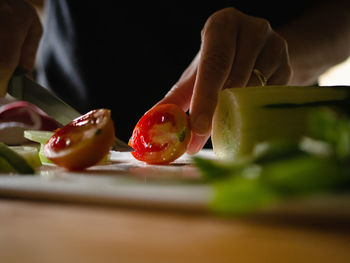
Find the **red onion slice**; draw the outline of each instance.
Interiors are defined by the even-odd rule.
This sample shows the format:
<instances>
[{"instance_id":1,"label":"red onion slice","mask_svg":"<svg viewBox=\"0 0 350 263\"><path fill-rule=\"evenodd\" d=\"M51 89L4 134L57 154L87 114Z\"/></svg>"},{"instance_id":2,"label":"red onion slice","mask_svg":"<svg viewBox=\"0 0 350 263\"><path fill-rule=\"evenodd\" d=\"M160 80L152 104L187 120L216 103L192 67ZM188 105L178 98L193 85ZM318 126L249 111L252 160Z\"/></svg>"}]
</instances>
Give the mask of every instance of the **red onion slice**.
<instances>
[{"instance_id":1,"label":"red onion slice","mask_svg":"<svg viewBox=\"0 0 350 263\"><path fill-rule=\"evenodd\" d=\"M6 144L11 145L16 145L25 143L28 140L23 137L24 130L41 130L52 131L62 126L56 121L40 109L34 105L30 103L23 101L16 101L0 106L0 140Z\"/></svg>"}]
</instances>

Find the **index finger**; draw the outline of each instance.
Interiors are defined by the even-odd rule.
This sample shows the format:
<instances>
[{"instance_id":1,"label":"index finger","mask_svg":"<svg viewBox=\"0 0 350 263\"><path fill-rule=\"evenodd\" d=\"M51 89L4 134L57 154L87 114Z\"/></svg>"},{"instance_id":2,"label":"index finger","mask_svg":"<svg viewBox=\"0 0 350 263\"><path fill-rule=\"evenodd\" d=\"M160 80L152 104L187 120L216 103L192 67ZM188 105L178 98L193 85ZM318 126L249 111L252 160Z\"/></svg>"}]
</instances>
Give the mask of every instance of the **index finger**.
<instances>
[{"instance_id":1,"label":"index finger","mask_svg":"<svg viewBox=\"0 0 350 263\"><path fill-rule=\"evenodd\" d=\"M211 120L217 103L218 93L222 88L231 70L231 68L235 54L235 41L237 33L236 28L231 26L232 21L231 17L233 13L222 10L210 17L204 27L202 34L202 40L198 70L191 103L190 114L192 129L196 134L207 134L211 126Z\"/></svg>"}]
</instances>

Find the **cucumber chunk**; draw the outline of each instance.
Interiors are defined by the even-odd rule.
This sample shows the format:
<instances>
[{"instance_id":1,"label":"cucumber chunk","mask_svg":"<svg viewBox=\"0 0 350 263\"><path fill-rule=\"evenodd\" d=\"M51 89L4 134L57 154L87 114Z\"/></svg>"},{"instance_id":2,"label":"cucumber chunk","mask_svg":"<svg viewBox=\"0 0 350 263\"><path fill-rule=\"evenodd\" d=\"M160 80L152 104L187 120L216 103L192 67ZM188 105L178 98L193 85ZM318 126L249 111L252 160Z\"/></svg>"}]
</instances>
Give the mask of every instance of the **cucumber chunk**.
<instances>
[{"instance_id":1,"label":"cucumber chunk","mask_svg":"<svg viewBox=\"0 0 350 263\"><path fill-rule=\"evenodd\" d=\"M11 166L14 170L14 171L23 174L33 174L35 171L33 167L29 165L27 161L20 155L18 153L11 149L5 144L1 142L0 143L0 156L2 160L0 167L0 171L3 172L13 172L10 168Z\"/></svg>"},{"instance_id":2,"label":"cucumber chunk","mask_svg":"<svg viewBox=\"0 0 350 263\"><path fill-rule=\"evenodd\" d=\"M17 171L9 164L9 163L5 158L0 157L0 173L13 173Z\"/></svg>"},{"instance_id":3,"label":"cucumber chunk","mask_svg":"<svg viewBox=\"0 0 350 263\"><path fill-rule=\"evenodd\" d=\"M308 131L306 125L307 118L310 112L323 107L330 107L334 109L349 112L349 103L350 87L342 86L322 87L265 86L263 87L252 87L225 89L219 95L218 104L213 118L212 141L213 149L215 154L219 159L230 160L250 157L255 145L261 142L273 140L297 140L303 135L308 135Z\"/></svg>"},{"instance_id":4,"label":"cucumber chunk","mask_svg":"<svg viewBox=\"0 0 350 263\"><path fill-rule=\"evenodd\" d=\"M30 140L35 142L40 143L39 158L42 164L52 164L52 162L44 155L44 151L43 150L44 146L49 139L54 133L55 132L47 131L31 130L28 130L24 131L24 137Z\"/></svg>"},{"instance_id":5,"label":"cucumber chunk","mask_svg":"<svg viewBox=\"0 0 350 263\"><path fill-rule=\"evenodd\" d=\"M41 161L39 157L39 152L37 148L32 146L9 146L9 148L17 153L24 158L31 167L35 169L36 168L41 166L42 165Z\"/></svg>"}]
</instances>

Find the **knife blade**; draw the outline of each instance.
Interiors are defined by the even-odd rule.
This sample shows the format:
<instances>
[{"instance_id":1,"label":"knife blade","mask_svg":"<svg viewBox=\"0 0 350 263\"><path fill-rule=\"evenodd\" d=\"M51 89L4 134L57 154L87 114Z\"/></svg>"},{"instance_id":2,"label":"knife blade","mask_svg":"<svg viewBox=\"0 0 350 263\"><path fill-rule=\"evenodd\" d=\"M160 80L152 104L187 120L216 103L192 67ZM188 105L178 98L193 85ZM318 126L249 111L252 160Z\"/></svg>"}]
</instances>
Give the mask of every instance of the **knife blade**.
<instances>
[{"instance_id":1,"label":"knife blade","mask_svg":"<svg viewBox=\"0 0 350 263\"><path fill-rule=\"evenodd\" d=\"M9 82L8 87L8 93L13 97L19 100L30 102L38 107L61 124L66 125L74 119L82 115L76 110L57 96L31 79L22 68L17 68ZM114 144L112 149L117 151L124 152L133 151L133 148L128 145L123 141L116 137Z\"/></svg>"}]
</instances>

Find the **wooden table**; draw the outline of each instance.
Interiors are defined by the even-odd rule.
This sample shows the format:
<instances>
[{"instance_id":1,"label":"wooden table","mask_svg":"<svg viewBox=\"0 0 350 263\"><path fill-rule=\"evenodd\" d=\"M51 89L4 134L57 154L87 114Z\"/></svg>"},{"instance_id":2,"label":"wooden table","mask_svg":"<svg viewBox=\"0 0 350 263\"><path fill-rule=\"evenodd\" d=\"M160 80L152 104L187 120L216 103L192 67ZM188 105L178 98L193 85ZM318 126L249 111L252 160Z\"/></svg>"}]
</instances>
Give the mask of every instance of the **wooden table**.
<instances>
[{"instance_id":1,"label":"wooden table","mask_svg":"<svg viewBox=\"0 0 350 263\"><path fill-rule=\"evenodd\" d=\"M183 213L172 211L139 209L114 206L100 206L75 203L53 202L45 202L15 199L0 199L0 263L34 263L77 262L144 262L241 262L333 262L350 262L350 229L347 224L341 225L334 222L301 221L251 218L223 218L201 213Z\"/></svg>"}]
</instances>

